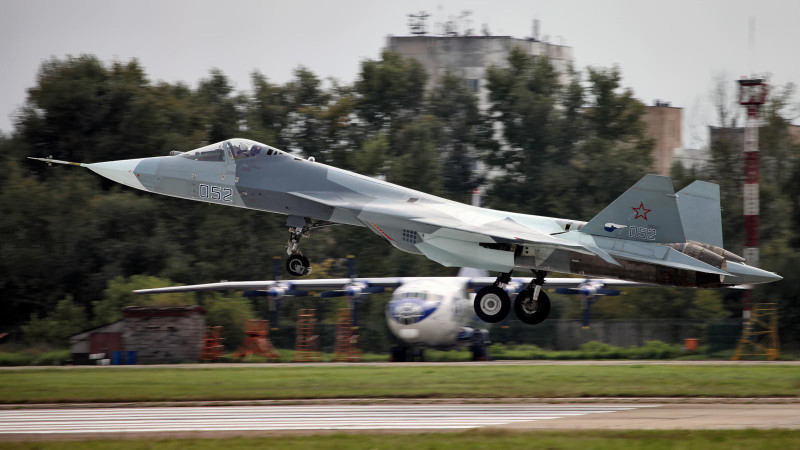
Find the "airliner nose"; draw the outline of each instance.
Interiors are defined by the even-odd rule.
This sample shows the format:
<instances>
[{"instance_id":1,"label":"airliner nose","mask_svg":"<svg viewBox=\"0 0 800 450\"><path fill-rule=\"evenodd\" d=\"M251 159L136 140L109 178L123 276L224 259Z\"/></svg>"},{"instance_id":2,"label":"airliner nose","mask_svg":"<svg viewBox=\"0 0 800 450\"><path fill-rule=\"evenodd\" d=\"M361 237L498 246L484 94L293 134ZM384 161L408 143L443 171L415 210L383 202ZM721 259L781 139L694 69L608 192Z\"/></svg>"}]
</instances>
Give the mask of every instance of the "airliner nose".
<instances>
[{"instance_id":1,"label":"airliner nose","mask_svg":"<svg viewBox=\"0 0 800 450\"><path fill-rule=\"evenodd\" d=\"M104 177L121 184L142 190L146 190L138 178L138 176L135 172L136 167L141 163L142 159L130 159L128 160L123 160L86 164L85 166L94 172Z\"/></svg>"}]
</instances>

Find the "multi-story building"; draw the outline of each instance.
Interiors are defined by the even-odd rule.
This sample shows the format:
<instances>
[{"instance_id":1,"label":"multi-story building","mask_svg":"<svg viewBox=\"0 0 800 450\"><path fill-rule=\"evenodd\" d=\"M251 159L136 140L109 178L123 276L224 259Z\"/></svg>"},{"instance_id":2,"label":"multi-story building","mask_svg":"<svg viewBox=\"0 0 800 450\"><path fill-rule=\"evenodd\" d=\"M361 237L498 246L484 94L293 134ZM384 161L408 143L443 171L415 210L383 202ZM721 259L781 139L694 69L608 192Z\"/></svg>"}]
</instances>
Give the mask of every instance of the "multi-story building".
<instances>
[{"instance_id":1,"label":"multi-story building","mask_svg":"<svg viewBox=\"0 0 800 450\"><path fill-rule=\"evenodd\" d=\"M424 66L429 76L427 88L433 86L448 71L464 78L470 87L478 94L480 106L485 109L488 105L488 93L485 80L487 69L492 66L508 67L508 57L512 48L517 47L532 55L548 57L564 82L568 81L568 70L573 60L572 47L546 42L533 38L523 39L505 36L418 35L416 36L388 36L387 41L387 48L392 51L417 60Z\"/></svg>"},{"instance_id":2,"label":"multi-story building","mask_svg":"<svg viewBox=\"0 0 800 450\"><path fill-rule=\"evenodd\" d=\"M388 36L387 41L387 49L407 57L412 57L421 63L429 76L427 84L428 89L434 86L445 73L451 72L466 80L468 86L477 93L480 107L485 110L489 107L488 92L485 78L489 66L508 67L508 57L512 48L517 47L531 55L547 57L561 78L563 84L569 83L570 69L573 63L573 52L571 47L541 40L537 37L527 38L515 38L510 36L438 35L419 34L411 36ZM665 175L669 174L673 161L673 151L681 147L681 119L682 109L671 106L667 103L657 101L654 106L648 106L644 119L647 125L647 133L655 139L656 144L653 150L654 172ZM538 24L533 28L538 29Z\"/></svg>"},{"instance_id":3,"label":"multi-story building","mask_svg":"<svg viewBox=\"0 0 800 450\"><path fill-rule=\"evenodd\" d=\"M653 172L662 175L669 175L672 166L675 150L682 148L682 108L672 106L668 103L656 100L653 106L646 106L646 111L643 119L647 128L646 133L655 139L655 145L652 151L653 167Z\"/></svg>"}]
</instances>

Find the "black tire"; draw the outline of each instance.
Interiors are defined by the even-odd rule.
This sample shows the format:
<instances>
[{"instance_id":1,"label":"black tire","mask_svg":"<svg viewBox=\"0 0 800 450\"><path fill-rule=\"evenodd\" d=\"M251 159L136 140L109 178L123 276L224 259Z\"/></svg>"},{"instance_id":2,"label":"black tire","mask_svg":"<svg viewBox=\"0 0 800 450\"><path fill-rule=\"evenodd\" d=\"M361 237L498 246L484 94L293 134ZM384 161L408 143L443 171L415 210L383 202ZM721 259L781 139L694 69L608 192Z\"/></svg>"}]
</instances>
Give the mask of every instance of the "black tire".
<instances>
[{"instance_id":1,"label":"black tire","mask_svg":"<svg viewBox=\"0 0 800 450\"><path fill-rule=\"evenodd\" d=\"M400 346L392 347L391 352L392 356L391 361L394 362L406 362L408 352L406 347Z\"/></svg>"},{"instance_id":2,"label":"black tire","mask_svg":"<svg viewBox=\"0 0 800 450\"><path fill-rule=\"evenodd\" d=\"M472 361L484 361L488 360L487 355L486 346L481 342L475 342L470 346L470 350L472 353Z\"/></svg>"},{"instance_id":3,"label":"black tire","mask_svg":"<svg viewBox=\"0 0 800 450\"><path fill-rule=\"evenodd\" d=\"M311 269L309 261L306 257L300 254L296 254L289 256L286 262L286 268L289 274L293 276L305 276L311 273Z\"/></svg>"},{"instance_id":4,"label":"black tire","mask_svg":"<svg viewBox=\"0 0 800 450\"><path fill-rule=\"evenodd\" d=\"M533 312L524 304L526 300L531 299L534 291L527 289L523 289L516 297L514 301L514 311L518 319L526 324L533 325L543 322L548 316L550 312L551 306L549 298L545 292L540 291L536 308Z\"/></svg>"},{"instance_id":5,"label":"black tire","mask_svg":"<svg viewBox=\"0 0 800 450\"><path fill-rule=\"evenodd\" d=\"M505 290L493 285L489 285L479 290L474 301L474 309L477 316L483 321L489 323L496 323L502 321L508 314L511 308L511 302L509 297Z\"/></svg>"}]
</instances>

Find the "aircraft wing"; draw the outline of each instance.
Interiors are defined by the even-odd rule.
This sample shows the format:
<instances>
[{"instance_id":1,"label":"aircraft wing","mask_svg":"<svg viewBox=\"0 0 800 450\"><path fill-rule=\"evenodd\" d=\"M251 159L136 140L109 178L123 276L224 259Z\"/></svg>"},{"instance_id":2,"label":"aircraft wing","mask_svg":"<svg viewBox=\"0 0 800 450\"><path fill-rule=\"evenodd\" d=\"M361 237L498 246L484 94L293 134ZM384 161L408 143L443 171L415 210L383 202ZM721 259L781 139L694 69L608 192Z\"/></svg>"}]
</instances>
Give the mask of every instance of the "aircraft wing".
<instances>
[{"instance_id":1,"label":"aircraft wing","mask_svg":"<svg viewBox=\"0 0 800 450\"><path fill-rule=\"evenodd\" d=\"M370 278L307 279L275 281L270 280L260 281L226 281L215 283L166 287L136 290L132 292L139 294L158 294L165 293L236 290L241 291L265 290L278 284L286 285L293 290L308 291L322 291L342 289L353 283L362 283L370 287L396 288L403 284L419 280L444 280L462 279L470 288L479 288L494 283L496 277L378 277ZM545 287L577 287L585 282L587 278L546 278ZM612 279L596 279L608 287L659 287L657 285ZM516 278L512 280L522 285L527 285L532 278Z\"/></svg>"},{"instance_id":2,"label":"aircraft wing","mask_svg":"<svg viewBox=\"0 0 800 450\"><path fill-rule=\"evenodd\" d=\"M444 229L487 236L498 242L526 244L546 248L562 249L597 256L609 263L616 265L621 265L605 251L594 246L585 245L578 242L563 239L537 231L510 219L500 220L484 224L476 225L429 218L412 218L411 221Z\"/></svg>"},{"instance_id":3,"label":"aircraft wing","mask_svg":"<svg viewBox=\"0 0 800 450\"><path fill-rule=\"evenodd\" d=\"M395 288L406 282L416 279L420 279L423 277L385 277L383 278L357 278L319 279L305 279L276 281L272 280L258 281L224 281L215 283L199 284L135 290L134 293L143 294L154 294L184 292L217 291L240 290L244 291L251 290L265 290L279 284L286 285L295 290L318 291L341 289L355 282L360 282L372 287Z\"/></svg>"},{"instance_id":4,"label":"aircraft wing","mask_svg":"<svg viewBox=\"0 0 800 450\"><path fill-rule=\"evenodd\" d=\"M615 279L608 279L588 278L583 277L579 278L545 278L545 283L544 288L576 288L583 284L588 280L596 281L601 283L606 287L627 287L631 288L648 287L664 287L659 285ZM480 288L484 286L491 285L497 279L494 277L478 277L470 279L470 286L474 288ZM513 277L512 281L526 286L533 279L530 277Z\"/></svg>"}]
</instances>

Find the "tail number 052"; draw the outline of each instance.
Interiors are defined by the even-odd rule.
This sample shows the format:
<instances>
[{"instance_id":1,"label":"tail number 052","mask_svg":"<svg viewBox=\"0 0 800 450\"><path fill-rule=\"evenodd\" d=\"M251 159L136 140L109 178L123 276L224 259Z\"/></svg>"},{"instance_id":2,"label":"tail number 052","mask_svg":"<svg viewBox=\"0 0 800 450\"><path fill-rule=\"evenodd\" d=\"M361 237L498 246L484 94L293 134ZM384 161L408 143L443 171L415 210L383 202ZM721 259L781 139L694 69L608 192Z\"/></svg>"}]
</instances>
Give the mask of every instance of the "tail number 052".
<instances>
[{"instance_id":1,"label":"tail number 052","mask_svg":"<svg viewBox=\"0 0 800 450\"><path fill-rule=\"evenodd\" d=\"M655 240L657 231L656 229L642 227L630 226L629 229L629 237L644 240Z\"/></svg>"},{"instance_id":2,"label":"tail number 052","mask_svg":"<svg viewBox=\"0 0 800 450\"><path fill-rule=\"evenodd\" d=\"M218 200L225 202L232 202L232 188L223 188L218 186L203 184L198 184L198 196L205 199Z\"/></svg>"}]
</instances>

